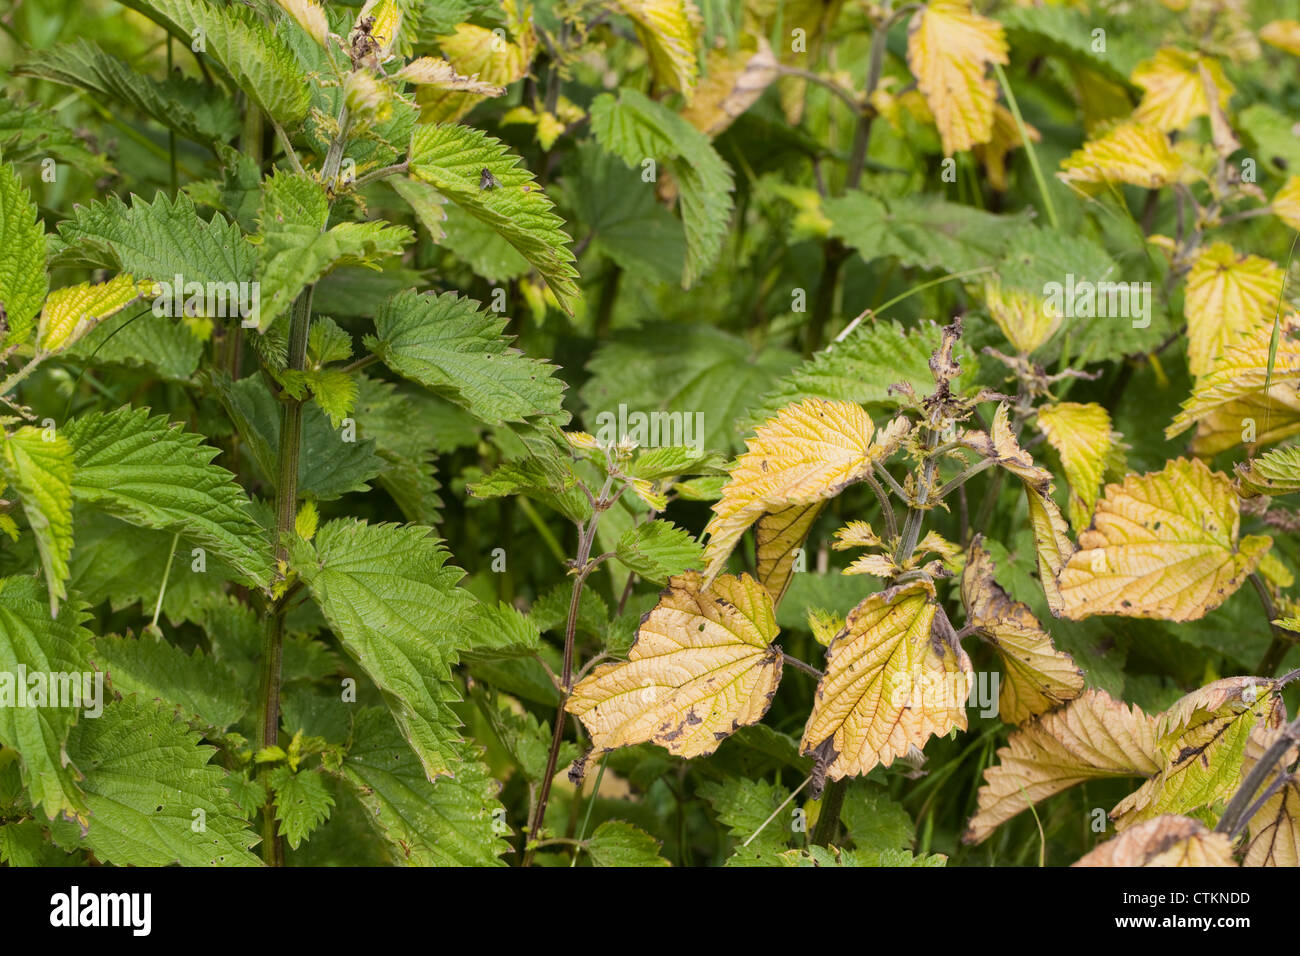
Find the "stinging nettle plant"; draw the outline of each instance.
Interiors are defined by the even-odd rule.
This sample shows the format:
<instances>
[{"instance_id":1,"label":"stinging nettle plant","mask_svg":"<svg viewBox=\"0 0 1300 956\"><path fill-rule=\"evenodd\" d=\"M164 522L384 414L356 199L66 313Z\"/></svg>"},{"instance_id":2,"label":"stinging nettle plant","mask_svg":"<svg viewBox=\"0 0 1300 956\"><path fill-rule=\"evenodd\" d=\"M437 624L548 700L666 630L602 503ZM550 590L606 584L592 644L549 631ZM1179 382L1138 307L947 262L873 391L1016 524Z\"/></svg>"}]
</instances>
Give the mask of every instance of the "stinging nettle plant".
<instances>
[{"instance_id":1,"label":"stinging nettle plant","mask_svg":"<svg viewBox=\"0 0 1300 956\"><path fill-rule=\"evenodd\" d=\"M1300 25L1228 0L1120 12L979 2L778 4L755 0L251 0L122 0L128 11L53 0L20 6L4 23L13 69L0 104L0 475L0 861L8 865L989 865L1300 865L1300 721L1288 719L1300 622L1295 583L1300 475L1300 332L1292 263L1300 202L1289 116Z\"/></svg>"}]
</instances>

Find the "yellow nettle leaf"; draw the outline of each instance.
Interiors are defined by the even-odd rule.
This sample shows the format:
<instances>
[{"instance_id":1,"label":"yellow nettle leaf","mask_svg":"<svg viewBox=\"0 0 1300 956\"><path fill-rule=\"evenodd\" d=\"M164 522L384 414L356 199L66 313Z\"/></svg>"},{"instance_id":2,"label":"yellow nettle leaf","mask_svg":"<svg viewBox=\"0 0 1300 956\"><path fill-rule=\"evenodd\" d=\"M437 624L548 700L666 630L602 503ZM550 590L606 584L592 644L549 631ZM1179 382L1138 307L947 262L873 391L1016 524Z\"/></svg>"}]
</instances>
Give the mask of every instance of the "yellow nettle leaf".
<instances>
[{"instance_id":1,"label":"yellow nettle leaf","mask_svg":"<svg viewBox=\"0 0 1300 956\"><path fill-rule=\"evenodd\" d=\"M357 17L356 26L358 27L366 20L372 18L370 33L378 45L377 59L382 63L392 58L403 24L402 6L395 0L367 0Z\"/></svg>"},{"instance_id":2,"label":"yellow nettle leaf","mask_svg":"<svg viewBox=\"0 0 1300 956\"><path fill-rule=\"evenodd\" d=\"M1183 174L1183 161L1173 149L1165 135L1155 128L1128 122L1117 126L1098 138L1090 140L1063 162L1057 177L1068 184L1091 185L1113 183L1127 183L1147 188L1156 189L1179 181Z\"/></svg>"},{"instance_id":3,"label":"yellow nettle leaf","mask_svg":"<svg viewBox=\"0 0 1300 956\"><path fill-rule=\"evenodd\" d=\"M999 328L1020 354L1028 355L1048 340L1060 325L1062 317L1049 308L1043 296L1031 291L1010 286L1004 287L999 277L991 277L984 280L983 293L986 306Z\"/></svg>"},{"instance_id":4,"label":"yellow nettle leaf","mask_svg":"<svg viewBox=\"0 0 1300 956\"><path fill-rule=\"evenodd\" d=\"M774 604L778 605L788 586L796 569L796 560L809 531L825 505L821 502L810 505L794 505L780 511L764 514L755 525L756 551L756 568L758 579L770 592Z\"/></svg>"},{"instance_id":5,"label":"yellow nettle leaf","mask_svg":"<svg viewBox=\"0 0 1300 956\"><path fill-rule=\"evenodd\" d=\"M460 74L450 61L437 57L425 56L413 60L397 72L395 78L420 86L432 86L441 89L472 93L490 97L502 96L505 92L505 87Z\"/></svg>"},{"instance_id":6,"label":"yellow nettle leaf","mask_svg":"<svg viewBox=\"0 0 1300 956\"><path fill-rule=\"evenodd\" d=\"M1132 73L1131 80L1145 91L1143 97L1133 116L1133 122L1151 126L1163 132L1181 130L1194 119L1210 113L1210 105L1200 71L1203 66L1209 75L1217 92L1219 108L1226 108L1234 90L1217 60L1171 47L1159 49L1154 57L1139 64Z\"/></svg>"},{"instance_id":7,"label":"yellow nettle leaf","mask_svg":"<svg viewBox=\"0 0 1300 956\"><path fill-rule=\"evenodd\" d=\"M1272 212L1287 225L1296 230L1300 230L1300 176L1291 176L1274 197L1271 204Z\"/></svg>"},{"instance_id":8,"label":"yellow nettle leaf","mask_svg":"<svg viewBox=\"0 0 1300 956\"><path fill-rule=\"evenodd\" d=\"M1290 570L1277 556L1275 552L1271 550L1262 557L1258 569L1259 573L1265 580L1276 588L1285 590L1291 588L1295 582L1294 574ZM1237 483L1238 489L1240 484L1239 479Z\"/></svg>"},{"instance_id":9,"label":"yellow nettle leaf","mask_svg":"<svg viewBox=\"0 0 1300 956\"><path fill-rule=\"evenodd\" d=\"M678 756L693 757L712 753L725 738L740 727L756 723L764 716L781 678L783 653L772 643L778 633L771 597L763 586L750 576L720 576L707 590L698 571L671 578L657 605L644 617L626 662L601 665L575 686L565 708L581 719L597 752L650 741Z\"/></svg>"},{"instance_id":10,"label":"yellow nettle leaf","mask_svg":"<svg viewBox=\"0 0 1300 956\"><path fill-rule=\"evenodd\" d=\"M1273 215L1280 219L1293 229L1300 229L1300 176L1291 176L1273 198Z\"/></svg>"},{"instance_id":11,"label":"yellow nettle leaf","mask_svg":"<svg viewBox=\"0 0 1300 956\"><path fill-rule=\"evenodd\" d=\"M1082 117L1082 125L1088 136L1103 131L1131 114L1133 107L1127 89L1122 85L1081 63L1071 62L1067 65Z\"/></svg>"},{"instance_id":12,"label":"yellow nettle leaf","mask_svg":"<svg viewBox=\"0 0 1300 956\"><path fill-rule=\"evenodd\" d=\"M1242 412L1241 403L1256 398L1259 415L1228 416L1228 424L1234 435L1233 444L1240 440L1253 445L1266 441L1261 433L1248 442L1242 431L1248 419L1262 432L1266 427L1278 428L1295 419L1294 405L1297 386L1300 382L1300 339L1293 336L1300 325L1300 317L1288 316L1282 324L1270 372L1270 353L1273 334L1272 322L1259 325L1234 344L1227 346L1208 371L1198 379L1192 393L1166 430L1166 438L1173 438L1192 425L1220 411ZM1277 413L1269 415L1269 406L1278 405Z\"/></svg>"},{"instance_id":13,"label":"yellow nettle leaf","mask_svg":"<svg viewBox=\"0 0 1300 956\"><path fill-rule=\"evenodd\" d=\"M1259 32L1259 38L1270 45L1289 53L1300 56L1300 22L1293 20L1276 20L1265 25Z\"/></svg>"},{"instance_id":14,"label":"yellow nettle leaf","mask_svg":"<svg viewBox=\"0 0 1300 956\"><path fill-rule=\"evenodd\" d=\"M1021 135L1012 113L1000 103L995 103L992 135L987 143L976 145L973 150L975 157L984 165L991 188L999 192L1005 192L1008 187L1006 175L1006 156L1011 150L1022 146ZM1041 142L1041 133L1031 124L1025 123L1025 133L1032 142Z\"/></svg>"},{"instance_id":15,"label":"yellow nettle leaf","mask_svg":"<svg viewBox=\"0 0 1300 956\"><path fill-rule=\"evenodd\" d=\"M969 660L952 633L944 634L934 628L936 609L933 586L926 582L912 582L869 596L850 612L844 629L828 648L825 675L821 680L801 744L802 752L816 757L815 780L865 774L877 765L888 766L914 748L921 748L929 737L967 726L965 708L973 674Z\"/></svg>"},{"instance_id":16,"label":"yellow nettle leaf","mask_svg":"<svg viewBox=\"0 0 1300 956\"><path fill-rule=\"evenodd\" d=\"M1243 859L1243 866L1261 867L1268 866L1291 867L1300 866L1300 784L1293 777L1266 800L1248 823L1248 838ZM1243 777L1251 772L1264 754L1281 735L1281 728L1271 728L1260 722L1251 734L1247 742L1242 769ZM1293 764L1298 754L1293 747L1280 762L1284 767ZM1277 779L1275 773L1262 783L1257 798Z\"/></svg>"},{"instance_id":17,"label":"yellow nettle leaf","mask_svg":"<svg viewBox=\"0 0 1300 956\"><path fill-rule=\"evenodd\" d=\"M909 23L907 55L909 66L930 109L940 134L944 153L950 155L990 141L993 136L994 114L997 86L987 69L991 63L1008 64L1008 50L1002 25L975 12L969 0L929 0Z\"/></svg>"},{"instance_id":18,"label":"yellow nettle leaf","mask_svg":"<svg viewBox=\"0 0 1300 956\"><path fill-rule=\"evenodd\" d=\"M1238 255L1227 243L1215 242L1201 252L1188 275L1184 309L1188 324L1188 364L1193 375L1199 376L1207 373L1229 345L1235 344L1243 335L1266 323L1272 326L1284 280L1284 271L1270 260L1255 255Z\"/></svg>"},{"instance_id":19,"label":"yellow nettle leaf","mask_svg":"<svg viewBox=\"0 0 1300 956\"><path fill-rule=\"evenodd\" d=\"M1021 448L1010 426L1008 406L1002 402L995 413L991 434L980 431L967 431L960 440L963 445L993 460L1020 478L1026 492L1029 516L1034 535L1039 576L1049 607L1054 614L1060 615L1062 601L1056 578L1076 549L1069 537L1069 529L1052 495L1054 489L1050 472L1036 465L1028 452Z\"/></svg>"},{"instance_id":20,"label":"yellow nettle leaf","mask_svg":"<svg viewBox=\"0 0 1300 956\"><path fill-rule=\"evenodd\" d=\"M295 518L295 531L298 536L308 541L313 539L317 530L319 522L319 512L314 502L309 500L303 503Z\"/></svg>"},{"instance_id":21,"label":"yellow nettle leaf","mask_svg":"<svg viewBox=\"0 0 1300 956\"><path fill-rule=\"evenodd\" d=\"M527 75L538 42L530 20L519 20L516 4L507 1L502 7L507 13L509 39L485 27L467 23L459 24L453 34L436 39L443 56L461 74L494 87L505 87ZM484 98L482 94L422 85L417 90L416 98L421 110L420 123L449 122L459 120Z\"/></svg>"},{"instance_id":22,"label":"yellow nettle leaf","mask_svg":"<svg viewBox=\"0 0 1300 956\"><path fill-rule=\"evenodd\" d=\"M1107 460L1115 443L1107 410L1096 403L1063 402L1039 410L1037 424L1047 441L1059 454L1070 489L1068 508L1070 520L1076 531L1087 526L1100 490Z\"/></svg>"},{"instance_id":23,"label":"yellow nettle leaf","mask_svg":"<svg viewBox=\"0 0 1300 956\"><path fill-rule=\"evenodd\" d=\"M324 10L316 0L278 0L280 7L293 17L304 30L322 46L328 46L329 24Z\"/></svg>"},{"instance_id":24,"label":"yellow nettle leaf","mask_svg":"<svg viewBox=\"0 0 1300 956\"><path fill-rule=\"evenodd\" d=\"M828 646L845 626L845 620L840 616L826 610L818 608L810 608L807 612L807 621L811 632L815 640L823 646Z\"/></svg>"},{"instance_id":25,"label":"yellow nettle leaf","mask_svg":"<svg viewBox=\"0 0 1300 956\"><path fill-rule=\"evenodd\" d=\"M712 50L707 57L705 78L699 84L690 103L681 114L688 122L711 138L718 136L758 100L763 93L779 75L779 64L766 39L760 36L757 40L757 48L742 48L734 51Z\"/></svg>"},{"instance_id":26,"label":"yellow nettle leaf","mask_svg":"<svg viewBox=\"0 0 1300 956\"><path fill-rule=\"evenodd\" d=\"M978 792L978 811L969 823L962 841L975 844L987 838L999 825L1046 798L1085 781L1098 778L1149 777L1157 773L1155 723L1139 708L1115 700L1103 691L1091 689L1059 709L1050 711L1020 727L997 752L998 763L984 772L984 784Z\"/></svg>"},{"instance_id":27,"label":"yellow nettle leaf","mask_svg":"<svg viewBox=\"0 0 1300 956\"><path fill-rule=\"evenodd\" d=\"M699 73L696 51L701 15L692 0L614 0L614 6L631 20L650 61L651 69L656 80L683 93L689 102Z\"/></svg>"},{"instance_id":28,"label":"yellow nettle leaf","mask_svg":"<svg viewBox=\"0 0 1300 956\"><path fill-rule=\"evenodd\" d=\"M893 577L904 570L896 565L891 555L885 554L868 554L859 557L849 564L842 572L847 575L867 574L885 579Z\"/></svg>"},{"instance_id":29,"label":"yellow nettle leaf","mask_svg":"<svg viewBox=\"0 0 1300 956\"><path fill-rule=\"evenodd\" d=\"M1227 835L1209 830L1202 822L1185 816L1164 815L1132 828L1102 844L1072 865L1078 867L1231 867L1237 865L1232 853L1232 841Z\"/></svg>"},{"instance_id":30,"label":"yellow nettle leaf","mask_svg":"<svg viewBox=\"0 0 1300 956\"><path fill-rule=\"evenodd\" d=\"M893 452L911 426L901 415L876 436L873 422L861 406L850 402L809 399L782 409L776 416L756 429L755 436L747 442L748 451L739 457L705 530L710 539L703 553L709 579L716 575L746 529L768 511L781 511L792 505L809 505L831 498L871 469L873 461Z\"/></svg>"},{"instance_id":31,"label":"yellow nettle leaf","mask_svg":"<svg viewBox=\"0 0 1300 956\"><path fill-rule=\"evenodd\" d=\"M972 543L962 578L962 597L967 615L967 625L978 631L996 650L1002 661L1005 679L1000 690L999 710L1002 721L1017 724L1078 697L1084 690L1084 675L1070 656L1055 649L1051 639L1027 605L1013 600L996 582L992 558L978 535Z\"/></svg>"},{"instance_id":32,"label":"yellow nettle leaf","mask_svg":"<svg viewBox=\"0 0 1300 956\"><path fill-rule=\"evenodd\" d=\"M1274 680L1246 676L1221 679L1189 693L1156 718L1158 774L1118 804L1109 814L1120 831L1163 814L1189 813L1215 805L1239 787L1247 740L1257 725L1280 726L1283 715Z\"/></svg>"},{"instance_id":33,"label":"yellow nettle leaf","mask_svg":"<svg viewBox=\"0 0 1300 956\"><path fill-rule=\"evenodd\" d=\"M857 547L878 547L883 543L866 521L855 520L836 531L834 536L835 540L832 545L833 550L846 550Z\"/></svg>"},{"instance_id":34,"label":"yellow nettle leaf","mask_svg":"<svg viewBox=\"0 0 1300 956\"><path fill-rule=\"evenodd\" d=\"M121 274L101 284L84 283L52 291L46 299L39 319L37 345L42 352L56 352L71 346L100 321L116 313L136 299L145 290L129 274Z\"/></svg>"},{"instance_id":35,"label":"yellow nettle leaf","mask_svg":"<svg viewBox=\"0 0 1300 956\"><path fill-rule=\"evenodd\" d=\"M1070 559L1059 580L1064 616L1076 620L1099 614L1181 621L1197 620L1232 596L1271 545L1271 537L1251 535L1239 541L1239 501L1227 476L1210 470L1201 460L1180 458L1169 462L1161 472L1127 476L1122 484L1110 484L1097 504L1092 526L1080 535L1079 549Z\"/></svg>"}]
</instances>

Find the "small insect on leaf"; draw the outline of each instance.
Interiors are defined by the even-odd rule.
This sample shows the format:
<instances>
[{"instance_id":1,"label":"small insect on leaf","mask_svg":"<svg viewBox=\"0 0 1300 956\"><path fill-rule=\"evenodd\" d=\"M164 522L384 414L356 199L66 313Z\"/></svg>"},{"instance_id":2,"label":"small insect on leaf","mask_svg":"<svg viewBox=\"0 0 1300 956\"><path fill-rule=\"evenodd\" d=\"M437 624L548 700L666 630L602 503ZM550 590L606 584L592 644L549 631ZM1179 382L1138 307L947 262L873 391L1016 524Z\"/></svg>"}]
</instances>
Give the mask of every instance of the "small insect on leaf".
<instances>
[{"instance_id":1,"label":"small insect on leaf","mask_svg":"<svg viewBox=\"0 0 1300 956\"><path fill-rule=\"evenodd\" d=\"M488 190L496 188L501 184L495 177L485 166L481 171L480 181L479 186L480 190Z\"/></svg>"}]
</instances>

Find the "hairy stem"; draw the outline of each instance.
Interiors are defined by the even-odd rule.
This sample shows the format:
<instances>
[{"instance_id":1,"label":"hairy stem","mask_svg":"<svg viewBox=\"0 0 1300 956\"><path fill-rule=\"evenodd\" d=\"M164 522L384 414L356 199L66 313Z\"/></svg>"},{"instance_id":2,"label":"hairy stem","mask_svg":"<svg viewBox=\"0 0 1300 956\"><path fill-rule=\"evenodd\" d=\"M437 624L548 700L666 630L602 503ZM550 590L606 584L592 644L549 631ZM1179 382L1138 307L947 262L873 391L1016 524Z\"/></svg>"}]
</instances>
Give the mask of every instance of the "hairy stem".
<instances>
[{"instance_id":1,"label":"hairy stem","mask_svg":"<svg viewBox=\"0 0 1300 956\"><path fill-rule=\"evenodd\" d=\"M848 778L828 782L821 797L821 804L816 824L813 831L810 842L815 845L828 846L838 837L839 820L848 784Z\"/></svg>"},{"instance_id":2,"label":"hairy stem","mask_svg":"<svg viewBox=\"0 0 1300 956\"><path fill-rule=\"evenodd\" d=\"M593 508L591 518L582 526L577 556L574 565L578 570L574 581L566 624L563 660L561 676L562 691L554 722L553 733L546 766L540 785L537 802L529 828L522 866L530 866L536 850L535 843L542 828L562 745L567 715L565 707L573 685L574 644L582 591L587 577L600 561L590 557L601 513L614 502L609 495L614 481L611 475L606 479L599 495L592 499Z\"/></svg>"}]
</instances>

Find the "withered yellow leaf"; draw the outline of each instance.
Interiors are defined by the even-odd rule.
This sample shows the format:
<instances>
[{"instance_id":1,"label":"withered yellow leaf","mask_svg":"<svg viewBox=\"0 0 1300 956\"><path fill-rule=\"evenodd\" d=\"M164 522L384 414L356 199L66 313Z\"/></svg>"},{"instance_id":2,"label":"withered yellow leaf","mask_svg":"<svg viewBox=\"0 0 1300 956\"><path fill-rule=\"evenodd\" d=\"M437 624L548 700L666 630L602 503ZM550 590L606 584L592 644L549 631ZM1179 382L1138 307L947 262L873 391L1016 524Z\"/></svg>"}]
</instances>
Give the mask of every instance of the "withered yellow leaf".
<instances>
[{"instance_id":1,"label":"withered yellow leaf","mask_svg":"<svg viewBox=\"0 0 1300 956\"><path fill-rule=\"evenodd\" d=\"M46 299L39 319L37 345L40 350L46 352L60 351L75 343L100 321L116 313L136 299L141 293L141 289L130 274L121 274L101 284L84 283L52 291Z\"/></svg>"},{"instance_id":2,"label":"withered yellow leaf","mask_svg":"<svg viewBox=\"0 0 1300 956\"><path fill-rule=\"evenodd\" d=\"M1010 425L1008 409L1004 402L997 409L990 434L982 431L967 431L960 440L964 446L992 459L1021 479L1026 492L1030 520L1035 539L1036 555L1040 580L1049 608L1059 616L1062 604L1057 577L1075 550L1068 533L1068 527L1052 495L1053 486L1051 473L1033 463L1033 457L1021 447Z\"/></svg>"},{"instance_id":3,"label":"withered yellow leaf","mask_svg":"<svg viewBox=\"0 0 1300 956\"><path fill-rule=\"evenodd\" d=\"M914 747L921 748L929 737L967 726L965 708L972 677L971 663L955 638L955 632L945 633L934 627L937 605L929 582L912 582L869 596L849 613L844 629L833 640L827 652L826 673L818 685L815 701L801 744L801 751L817 757L816 780L835 779L868 773L876 765L887 766Z\"/></svg>"},{"instance_id":4,"label":"withered yellow leaf","mask_svg":"<svg viewBox=\"0 0 1300 956\"><path fill-rule=\"evenodd\" d=\"M1075 863L1074 867L1231 867L1237 865L1232 855L1232 842L1226 835L1211 831L1198 820L1176 815L1164 815L1132 828L1103 843Z\"/></svg>"},{"instance_id":5,"label":"withered yellow leaf","mask_svg":"<svg viewBox=\"0 0 1300 956\"><path fill-rule=\"evenodd\" d=\"M725 738L737 729L760 721L781 679L783 654L772 642L778 634L772 600L766 589L751 577L722 575L707 590L698 571L671 578L657 605L644 617L626 662L602 665L575 686L565 708L580 718L599 752L643 742L659 744L677 756L694 757L712 753Z\"/></svg>"},{"instance_id":6,"label":"withered yellow leaf","mask_svg":"<svg viewBox=\"0 0 1300 956\"><path fill-rule=\"evenodd\" d=\"M705 530L710 537L704 553L707 578L715 576L747 528L767 512L782 511L794 505L807 506L832 497L871 470L872 462L893 452L908 430L908 420L900 416L876 436L873 422L861 406L850 402L809 399L782 409L776 416L756 429L755 436L747 442L748 451L739 457Z\"/></svg>"},{"instance_id":7,"label":"withered yellow leaf","mask_svg":"<svg viewBox=\"0 0 1300 956\"><path fill-rule=\"evenodd\" d=\"M425 56L416 59L407 64L395 74L395 78L419 86L429 86L444 90L449 90L477 94L490 97L502 96L505 92L505 87L460 74L450 61L438 57Z\"/></svg>"},{"instance_id":8,"label":"withered yellow leaf","mask_svg":"<svg viewBox=\"0 0 1300 956\"><path fill-rule=\"evenodd\" d=\"M1037 424L1047 441L1059 454L1070 489L1068 510L1071 523L1077 531L1087 526L1100 491L1106 464L1114 445L1109 414L1100 404L1062 402L1039 410Z\"/></svg>"},{"instance_id":9,"label":"withered yellow leaf","mask_svg":"<svg viewBox=\"0 0 1300 956\"><path fill-rule=\"evenodd\" d=\"M1300 176L1291 176L1274 197L1271 204L1272 212L1287 225L1296 230L1300 230Z\"/></svg>"},{"instance_id":10,"label":"withered yellow leaf","mask_svg":"<svg viewBox=\"0 0 1300 956\"><path fill-rule=\"evenodd\" d=\"M706 61L706 75L696 88L692 101L680 114L692 125L711 138L718 136L755 103L779 75L779 64L766 39L760 36L755 47L743 47L737 50L711 50Z\"/></svg>"},{"instance_id":11,"label":"withered yellow leaf","mask_svg":"<svg viewBox=\"0 0 1300 956\"><path fill-rule=\"evenodd\" d=\"M1207 372L1198 379L1192 393L1166 431L1166 438L1175 437L1193 424L1249 399L1258 399L1259 417L1253 419L1259 429L1279 426L1295 419L1293 401L1300 379L1300 337L1295 336L1299 326L1297 316L1288 316L1282 322L1277 347L1270 364L1273 331L1272 322L1259 325L1238 342L1228 346ZM1242 430L1244 422L1239 418L1236 423L1236 441L1243 440ZM1276 404L1275 414L1266 414L1269 406ZM1254 443L1264 443L1264 438L1258 435Z\"/></svg>"},{"instance_id":12,"label":"withered yellow leaf","mask_svg":"<svg viewBox=\"0 0 1300 956\"><path fill-rule=\"evenodd\" d=\"M1091 689L1061 708L1046 713L1019 728L997 752L998 763L984 772L984 783L978 794L978 811L971 820L963 839L966 843L979 843L988 837L999 825L1044 799L1089 779L1152 776L1157 772L1154 720L1137 707L1115 700L1103 691Z\"/></svg>"},{"instance_id":13,"label":"withered yellow leaf","mask_svg":"<svg viewBox=\"0 0 1300 956\"><path fill-rule=\"evenodd\" d=\"M1084 675L1069 655L1058 651L1028 606L1013 599L996 583L992 558L978 535L971 545L962 579L961 590L968 626L972 627L992 645L1002 660L1005 679L1000 690L999 710L1002 721L1018 724L1078 697L1084 690Z\"/></svg>"},{"instance_id":14,"label":"withered yellow leaf","mask_svg":"<svg viewBox=\"0 0 1300 956\"><path fill-rule=\"evenodd\" d=\"M1151 127L1128 122L1116 126L1100 137L1087 142L1063 162L1058 177L1066 183L1087 186L1110 183L1127 183L1155 190L1180 180L1183 174L1183 162L1171 146L1165 134Z\"/></svg>"},{"instance_id":15,"label":"withered yellow leaf","mask_svg":"<svg viewBox=\"0 0 1300 956\"><path fill-rule=\"evenodd\" d=\"M990 315L1008 340L1022 355L1028 355L1049 339L1059 326L1063 317L1049 309L1045 298L1041 294L1011 286L1004 286L999 277L985 279L983 286L983 296Z\"/></svg>"},{"instance_id":16,"label":"withered yellow leaf","mask_svg":"<svg viewBox=\"0 0 1300 956\"><path fill-rule=\"evenodd\" d=\"M993 135L996 82L986 73L989 64L1008 64L1008 50L1002 25L975 12L969 0L930 0L913 17L909 25L907 55L909 66L930 109L940 134L944 154L950 155L990 141Z\"/></svg>"},{"instance_id":17,"label":"withered yellow leaf","mask_svg":"<svg viewBox=\"0 0 1300 956\"><path fill-rule=\"evenodd\" d=\"M1127 476L1122 484L1111 484L1097 505L1092 526L1081 534L1078 549L1059 577L1064 616L1076 620L1099 614L1181 621L1197 620L1232 595L1271 545L1271 537L1253 535L1239 540L1239 502L1227 476L1210 470L1200 459L1171 460L1161 472Z\"/></svg>"},{"instance_id":18,"label":"withered yellow leaf","mask_svg":"<svg viewBox=\"0 0 1300 956\"><path fill-rule=\"evenodd\" d=\"M756 570L758 579L770 592L774 604L779 604L792 578L798 553L823 507L823 502L810 505L793 505L780 511L764 514L755 525L756 551Z\"/></svg>"},{"instance_id":19,"label":"withered yellow leaf","mask_svg":"<svg viewBox=\"0 0 1300 956\"><path fill-rule=\"evenodd\" d=\"M696 54L697 38L702 17L692 0L614 0L614 6L631 20L649 59L656 80L683 93L689 102L697 80L699 70Z\"/></svg>"},{"instance_id":20,"label":"withered yellow leaf","mask_svg":"<svg viewBox=\"0 0 1300 956\"><path fill-rule=\"evenodd\" d=\"M1273 794L1250 819L1248 826L1248 838L1242 865L1256 867L1300 867L1300 786L1293 777ZM1267 726L1262 721L1252 732L1247 742L1242 771L1243 778L1249 774L1264 754L1280 736L1281 728ZM1293 764L1298 756L1294 747L1279 761L1284 767ZM1258 797L1276 780L1276 772L1262 783Z\"/></svg>"},{"instance_id":21,"label":"withered yellow leaf","mask_svg":"<svg viewBox=\"0 0 1300 956\"><path fill-rule=\"evenodd\" d=\"M494 87L505 87L527 75L536 49L537 41L531 22L518 20L515 4L508 0L502 5L507 14L509 39L489 29L470 23L460 23L453 34L437 38L437 43L444 57L459 74ZM418 87L416 97L421 110L420 123L451 122L460 119L485 97L481 94L427 85Z\"/></svg>"},{"instance_id":22,"label":"withered yellow leaf","mask_svg":"<svg viewBox=\"0 0 1300 956\"><path fill-rule=\"evenodd\" d=\"M1110 814L1118 831L1165 813L1189 813L1218 803L1240 784L1246 741L1261 721L1274 728L1282 721L1281 701L1273 694L1277 681L1259 678L1224 678L1189 693L1156 718L1156 753L1161 772L1117 804Z\"/></svg>"},{"instance_id":23,"label":"withered yellow leaf","mask_svg":"<svg viewBox=\"0 0 1300 956\"><path fill-rule=\"evenodd\" d=\"M1210 112L1210 105L1200 71L1202 67L1206 70L1217 92L1219 109L1226 108L1234 90L1217 60L1172 47L1166 47L1159 50L1154 57L1139 64L1132 73L1131 80L1145 91L1143 97L1133 116L1134 122L1150 125L1163 132L1181 130L1194 119Z\"/></svg>"},{"instance_id":24,"label":"withered yellow leaf","mask_svg":"<svg viewBox=\"0 0 1300 956\"><path fill-rule=\"evenodd\" d=\"M1255 255L1238 255L1228 243L1215 242L1201 252L1188 275L1184 308L1188 326L1188 365L1193 375L1199 376L1208 372L1229 346L1235 344L1245 335L1262 325L1272 325L1283 286L1284 271L1271 261Z\"/></svg>"},{"instance_id":25,"label":"withered yellow leaf","mask_svg":"<svg viewBox=\"0 0 1300 956\"><path fill-rule=\"evenodd\" d=\"M278 0L279 6L292 16L306 32L322 46L328 46L329 24L323 8L314 0Z\"/></svg>"},{"instance_id":26,"label":"withered yellow leaf","mask_svg":"<svg viewBox=\"0 0 1300 956\"><path fill-rule=\"evenodd\" d=\"M1269 44L1288 53L1300 56L1300 22L1293 20L1275 20L1262 27L1259 33L1260 39Z\"/></svg>"},{"instance_id":27,"label":"withered yellow leaf","mask_svg":"<svg viewBox=\"0 0 1300 956\"><path fill-rule=\"evenodd\" d=\"M1118 804L1110 815L1119 831L1162 814L1190 813L1216 804L1239 786L1247 739L1261 722L1270 727L1279 726L1282 715L1273 680L1250 677L1234 677L1215 681L1184 696L1156 719L1158 774Z\"/></svg>"},{"instance_id":28,"label":"withered yellow leaf","mask_svg":"<svg viewBox=\"0 0 1300 956\"><path fill-rule=\"evenodd\" d=\"M1022 146L1022 138L1013 114L1000 103L995 103L991 139L986 143L973 147L974 156L984 165L990 186L998 192L1005 192L1008 187L1006 175L1006 157L1011 150ZM1031 124L1025 123L1025 133L1031 142L1041 142L1041 132Z\"/></svg>"}]
</instances>

